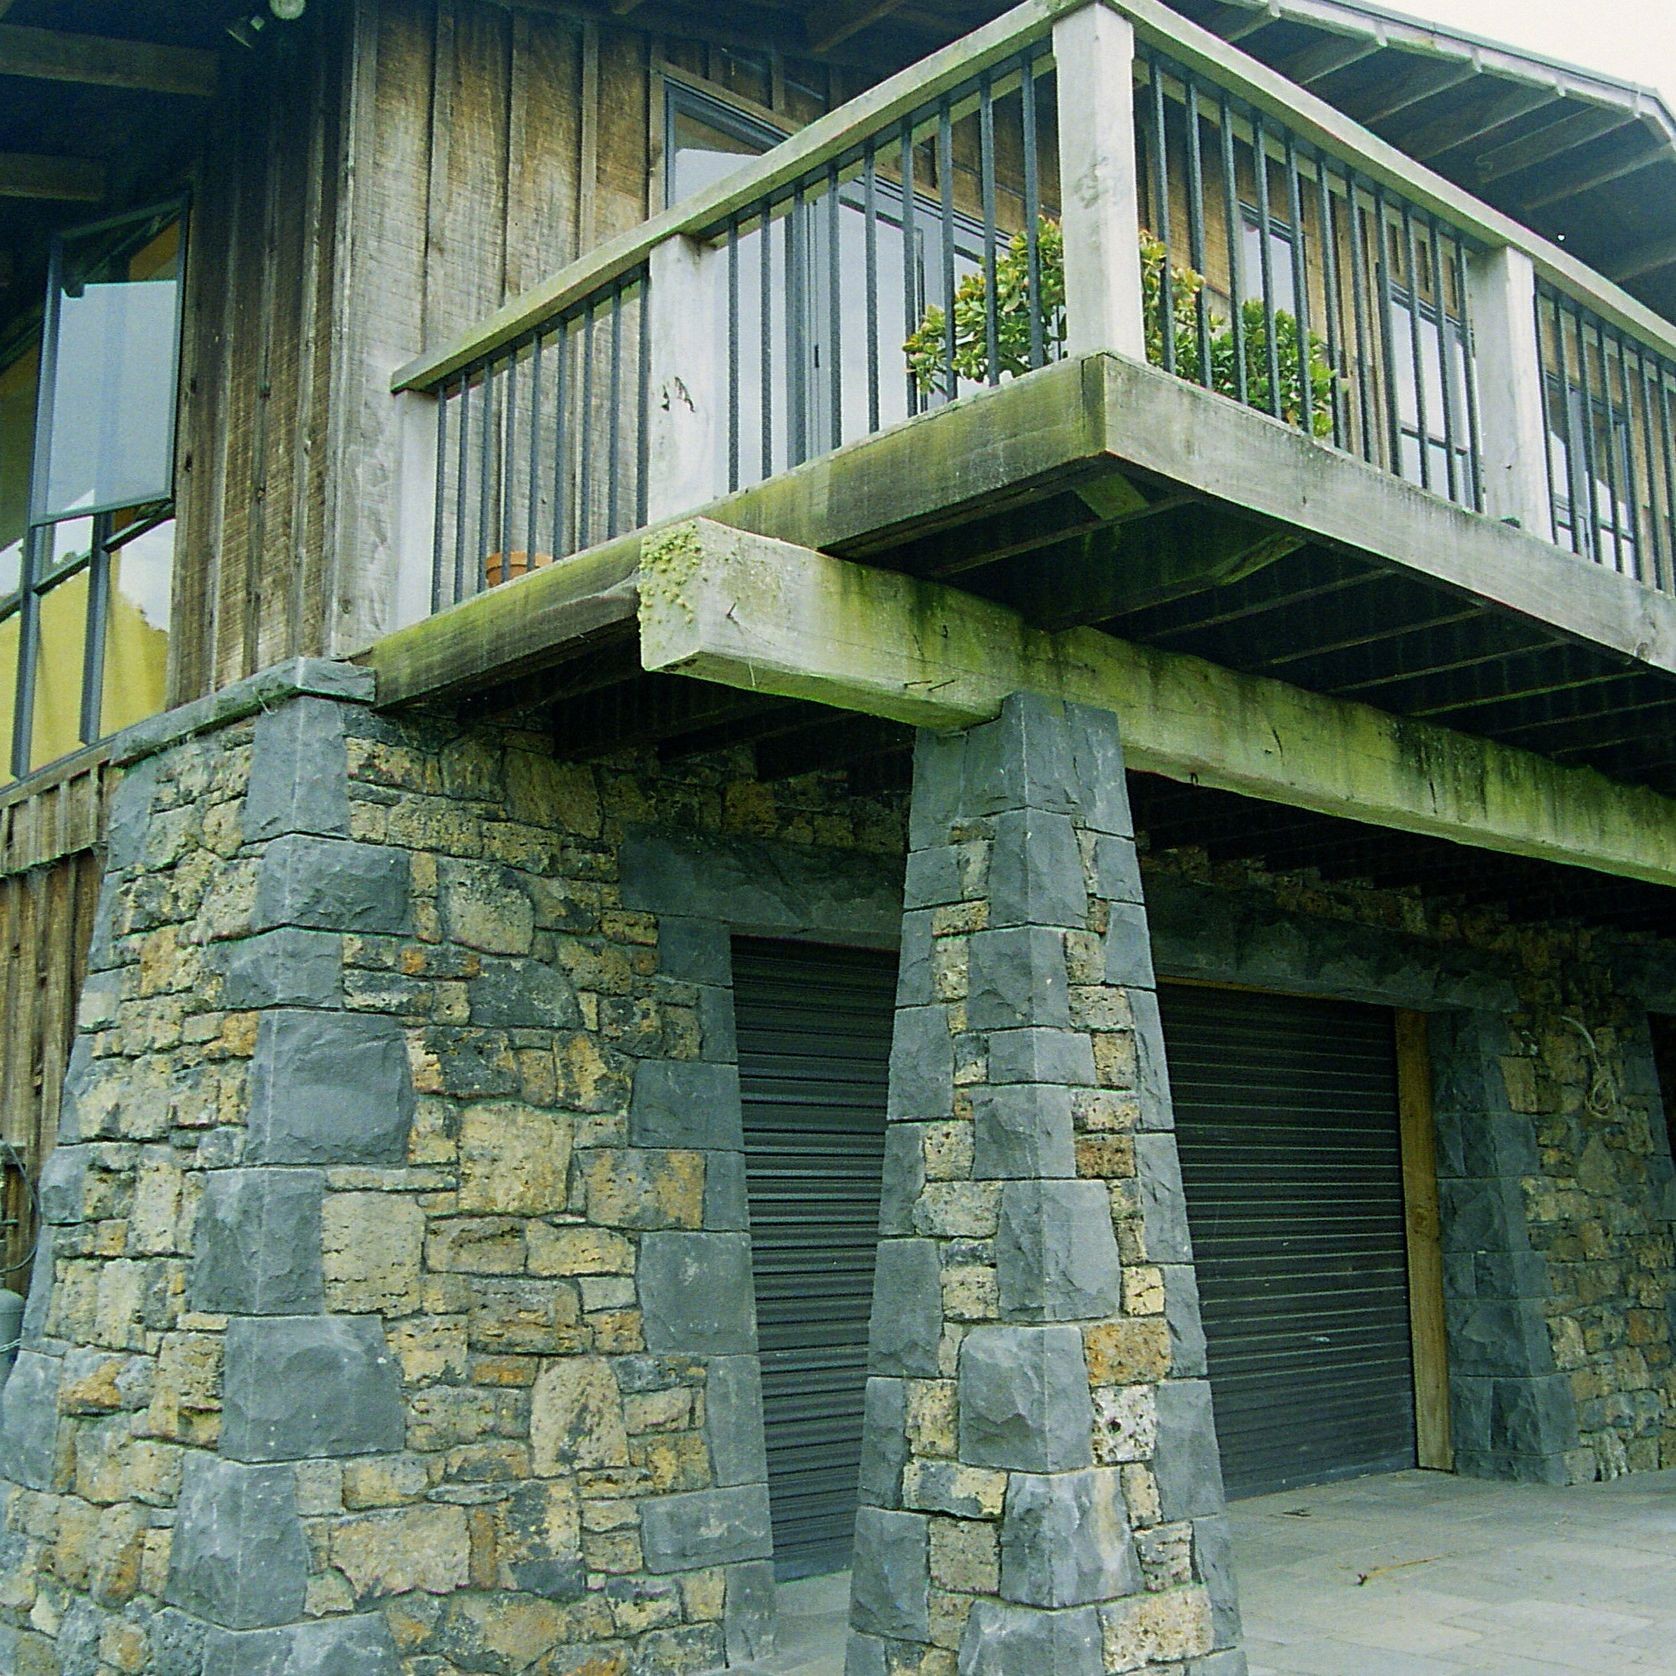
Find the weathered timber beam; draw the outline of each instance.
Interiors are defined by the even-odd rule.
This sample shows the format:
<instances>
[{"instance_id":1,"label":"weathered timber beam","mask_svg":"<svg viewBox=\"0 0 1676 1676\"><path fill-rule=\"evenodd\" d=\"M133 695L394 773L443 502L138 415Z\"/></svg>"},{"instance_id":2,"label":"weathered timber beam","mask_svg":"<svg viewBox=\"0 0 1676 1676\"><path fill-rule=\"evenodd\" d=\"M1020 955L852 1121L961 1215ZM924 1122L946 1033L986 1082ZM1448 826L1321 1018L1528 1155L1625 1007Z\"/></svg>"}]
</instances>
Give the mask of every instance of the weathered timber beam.
<instances>
[{"instance_id":1,"label":"weathered timber beam","mask_svg":"<svg viewBox=\"0 0 1676 1676\"><path fill-rule=\"evenodd\" d=\"M1323 80L1381 51L1385 43L1377 37L1355 36L1351 37L1334 37L1318 43L1287 59L1280 67L1288 78L1304 86Z\"/></svg>"},{"instance_id":2,"label":"weathered timber beam","mask_svg":"<svg viewBox=\"0 0 1676 1676\"><path fill-rule=\"evenodd\" d=\"M217 55L210 50L160 45L144 41L93 36L0 23L0 74L29 79L60 81L204 98L214 95L217 72Z\"/></svg>"},{"instance_id":3,"label":"weathered timber beam","mask_svg":"<svg viewBox=\"0 0 1676 1676\"><path fill-rule=\"evenodd\" d=\"M1636 119L1620 109L1593 107L1569 113L1532 134L1487 149L1473 160L1473 171L1479 183L1488 184L1547 162L1561 153L1635 124Z\"/></svg>"},{"instance_id":4,"label":"weathered timber beam","mask_svg":"<svg viewBox=\"0 0 1676 1676\"><path fill-rule=\"evenodd\" d=\"M1616 281L1623 282L1676 264L1676 236L1668 236L1641 244L1606 264L1607 275Z\"/></svg>"},{"instance_id":5,"label":"weathered timber beam","mask_svg":"<svg viewBox=\"0 0 1676 1676\"><path fill-rule=\"evenodd\" d=\"M1365 126L1372 127L1473 78L1478 72L1474 64L1444 63L1425 63L1392 80L1378 101L1371 105L1358 108L1358 118Z\"/></svg>"},{"instance_id":6,"label":"weathered timber beam","mask_svg":"<svg viewBox=\"0 0 1676 1676\"><path fill-rule=\"evenodd\" d=\"M1518 86L1463 111L1456 111L1399 131L1391 137L1399 148L1421 162L1427 162L1471 141L1485 136L1554 100L1557 96L1554 88L1543 86Z\"/></svg>"},{"instance_id":7,"label":"weathered timber beam","mask_svg":"<svg viewBox=\"0 0 1676 1676\"><path fill-rule=\"evenodd\" d=\"M1662 138L1650 137L1637 149L1624 149L1619 155L1568 171L1546 174L1537 190L1519 194L1527 212L1549 207L1603 186L1624 180L1653 166L1673 161L1671 149Z\"/></svg>"},{"instance_id":8,"label":"weathered timber beam","mask_svg":"<svg viewBox=\"0 0 1676 1676\"><path fill-rule=\"evenodd\" d=\"M0 198L50 200L73 202L99 202L105 197L106 173L103 164L91 160L17 153L0 153Z\"/></svg>"},{"instance_id":9,"label":"weathered timber beam","mask_svg":"<svg viewBox=\"0 0 1676 1676\"><path fill-rule=\"evenodd\" d=\"M1054 635L1029 629L1015 613L952 589L696 519L668 527L643 545L640 596L641 656L645 668L933 728L963 726L994 717L1008 692L1024 690L1113 710L1121 721L1129 767L1320 813L1669 886L1676 885L1676 801L1523 751L1229 670L1196 658L1132 644L1083 628Z\"/></svg>"},{"instance_id":10,"label":"weathered timber beam","mask_svg":"<svg viewBox=\"0 0 1676 1676\"><path fill-rule=\"evenodd\" d=\"M809 17L807 24L807 49L816 56L826 53L900 9L905 0L842 0Z\"/></svg>"}]
</instances>

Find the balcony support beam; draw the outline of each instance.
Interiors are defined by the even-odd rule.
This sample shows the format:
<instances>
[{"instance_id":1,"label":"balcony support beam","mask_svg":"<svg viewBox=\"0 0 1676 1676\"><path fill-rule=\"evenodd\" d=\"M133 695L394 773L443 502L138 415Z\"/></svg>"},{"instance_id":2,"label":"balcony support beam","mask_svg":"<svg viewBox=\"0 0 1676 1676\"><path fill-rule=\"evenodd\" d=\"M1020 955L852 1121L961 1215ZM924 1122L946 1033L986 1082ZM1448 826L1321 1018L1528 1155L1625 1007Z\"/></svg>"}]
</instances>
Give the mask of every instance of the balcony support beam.
<instances>
[{"instance_id":1,"label":"balcony support beam","mask_svg":"<svg viewBox=\"0 0 1676 1676\"><path fill-rule=\"evenodd\" d=\"M1134 28L1127 18L1103 5L1090 5L1059 18L1052 29L1057 81L1068 348L1071 354L1111 351L1139 360L1145 360L1145 328L1137 234L1144 222L1137 165L1134 111Z\"/></svg>"},{"instance_id":2,"label":"balcony support beam","mask_svg":"<svg viewBox=\"0 0 1676 1676\"><path fill-rule=\"evenodd\" d=\"M1320 813L1666 886L1676 885L1676 800L1499 744L1081 628L1054 635L1031 629L1012 611L944 586L697 519L667 527L642 543L639 589L642 664L647 670L688 675L757 693L808 700L923 727L958 728L995 716L1009 692L1026 691L1111 710L1121 719L1129 767Z\"/></svg>"}]
</instances>

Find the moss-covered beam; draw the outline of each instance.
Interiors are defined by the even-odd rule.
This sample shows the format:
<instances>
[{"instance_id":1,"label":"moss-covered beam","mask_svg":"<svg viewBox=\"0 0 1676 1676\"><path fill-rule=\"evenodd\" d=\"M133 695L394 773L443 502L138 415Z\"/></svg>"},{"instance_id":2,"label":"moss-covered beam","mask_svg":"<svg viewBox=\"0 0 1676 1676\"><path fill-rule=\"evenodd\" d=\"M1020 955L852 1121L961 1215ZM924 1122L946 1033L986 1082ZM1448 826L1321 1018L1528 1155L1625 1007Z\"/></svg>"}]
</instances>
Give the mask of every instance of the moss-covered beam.
<instances>
[{"instance_id":1,"label":"moss-covered beam","mask_svg":"<svg viewBox=\"0 0 1676 1676\"><path fill-rule=\"evenodd\" d=\"M1120 716L1130 767L1327 814L1665 885L1676 885L1676 801L1523 751L1226 669L1195 658L1128 643L1083 627L1056 634L1031 629L1014 612L942 585L865 566L702 520L690 520L648 538L642 552L640 621L643 665L757 692L808 700L922 726L961 726L995 715L1008 691L1028 690L1111 709Z\"/></svg>"}]
</instances>

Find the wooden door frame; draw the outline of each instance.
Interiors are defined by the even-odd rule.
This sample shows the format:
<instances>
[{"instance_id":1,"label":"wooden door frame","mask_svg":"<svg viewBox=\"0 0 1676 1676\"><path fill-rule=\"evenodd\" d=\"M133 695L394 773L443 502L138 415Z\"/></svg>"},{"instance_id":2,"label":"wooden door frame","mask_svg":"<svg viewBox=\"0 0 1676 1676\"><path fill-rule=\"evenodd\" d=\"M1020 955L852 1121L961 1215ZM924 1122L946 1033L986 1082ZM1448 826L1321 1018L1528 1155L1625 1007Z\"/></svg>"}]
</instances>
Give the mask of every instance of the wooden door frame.
<instances>
[{"instance_id":1,"label":"wooden door frame","mask_svg":"<svg viewBox=\"0 0 1676 1676\"><path fill-rule=\"evenodd\" d=\"M1422 1468L1453 1471L1449 1377L1444 1303L1440 1213L1428 1014L1398 1008L1394 1012L1412 1352L1414 1367L1417 1464Z\"/></svg>"}]
</instances>

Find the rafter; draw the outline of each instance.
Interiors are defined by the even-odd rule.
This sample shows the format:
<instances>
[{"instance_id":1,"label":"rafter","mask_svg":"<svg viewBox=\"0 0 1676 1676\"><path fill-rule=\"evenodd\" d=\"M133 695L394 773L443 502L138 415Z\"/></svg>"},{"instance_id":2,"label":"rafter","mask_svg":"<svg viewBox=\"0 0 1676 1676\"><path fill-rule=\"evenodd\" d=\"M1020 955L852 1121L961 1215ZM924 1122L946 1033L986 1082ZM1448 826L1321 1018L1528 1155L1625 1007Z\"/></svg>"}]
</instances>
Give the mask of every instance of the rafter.
<instances>
[{"instance_id":1,"label":"rafter","mask_svg":"<svg viewBox=\"0 0 1676 1676\"><path fill-rule=\"evenodd\" d=\"M830 6L807 23L807 49L816 56L825 53L901 8L904 0L842 0L837 4Z\"/></svg>"},{"instance_id":2,"label":"rafter","mask_svg":"<svg viewBox=\"0 0 1676 1676\"><path fill-rule=\"evenodd\" d=\"M1384 43L1375 37L1357 36L1353 37L1333 37L1318 43L1288 59L1280 67L1283 74L1300 85L1309 86L1359 62L1382 50Z\"/></svg>"},{"instance_id":3,"label":"rafter","mask_svg":"<svg viewBox=\"0 0 1676 1676\"><path fill-rule=\"evenodd\" d=\"M1648 140L1642 148L1561 174L1545 176L1538 191L1520 200L1527 211L1548 207L1609 184L1622 181L1660 162L1676 162L1676 157L1667 141L1660 138Z\"/></svg>"},{"instance_id":4,"label":"rafter","mask_svg":"<svg viewBox=\"0 0 1676 1676\"><path fill-rule=\"evenodd\" d=\"M0 23L0 74L29 79L59 81L196 97L210 97L216 91L217 54L204 49L167 46L136 40L102 37Z\"/></svg>"},{"instance_id":5,"label":"rafter","mask_svg":"<svg viewBox=\"0 0 1676 1676\"><path fill-rule=\"evenodd\" d=\"M1472 78L1479 72L1470 64L1445 63L1440 65L1426 64L1404 76L1392 78L1380 100L1369 107L1358 109L1357 119L1369 127L1393 117Z\"/></svg>"},{"instance_id":6,"label":"rafter","mask_svg":"<svg viewBox=\"0 0 1676 1676\"><path fill-rule=\"evenodd\" d=\"M1608 277L1620 283L1656 271L1676 265L1676 236L1668 236L1639 245L1604 266Z\"/></svg>"},{"instance_id":7,"label":"rafter","mask_svg":"<svg viewBox=\"0 0 1676 1676\"><path fill-rule=\"evenodd\" d=\"M1519 86L1500 94L1476 109L1455 112L1391 134L1392 142L1417 160L1425 162L1503 127L1554 99L1556 91L1547 87Z\"/></svg>"},{"instance_id":8,"label":"rafter","mask_svg":"<svg viewBox=\"0 0 1676 1676\"><path fill-rule=\"evenodd\" d=\"M0 153L0 198L46 200L99 203L104 198L106 177L104 165L92 160L18 153Z\"/></svg>"},{"instance_id":9,"label":"rafter","mask_svg":"<svg viewBox=\"0 0 1676 1676\"><path fill-rule=\"evenodd\" d=\"M1587 107L1571 112L1533 132L1483 151L1473 161L1473 173L1480 183L1487 184L1547 162L1560 151L1583 145L1632 124L1636 119L1621 109L1605 107Z\"/></svg>"}]
</instances>

